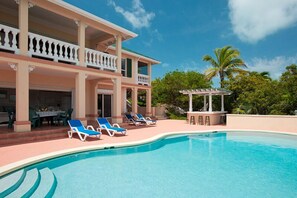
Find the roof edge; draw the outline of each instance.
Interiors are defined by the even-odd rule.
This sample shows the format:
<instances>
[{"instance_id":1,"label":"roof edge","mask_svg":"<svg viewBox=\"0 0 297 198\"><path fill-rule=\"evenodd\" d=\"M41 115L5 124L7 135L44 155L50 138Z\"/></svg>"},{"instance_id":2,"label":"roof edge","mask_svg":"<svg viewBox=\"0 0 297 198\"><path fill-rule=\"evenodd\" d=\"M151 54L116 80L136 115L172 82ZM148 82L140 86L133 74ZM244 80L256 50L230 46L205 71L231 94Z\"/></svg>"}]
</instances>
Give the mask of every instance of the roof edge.
<instances>
[{"instance_id":1,"label":"roof edge","mask_svg":"<svg viewBox=\"0 0 297 198\"><path fill-rule=\"evenodd\" d=\"M122 48L122 52L126 54L131 55L136 57L141 58L150 62L153 64L160 64L161 62L159 61L144 55L140 54L136 52L130 51L126 49ZM112 45L107 48L114 50L116 49L114 45L113 47Z\"/></svg>"},{"instance_id":2,"label":"roof edge","mask_svg":"<svg viewBox=\"0 0 297 198\"><path fill-rule=\"evenodd\" d=\"M138 36L139 35L135 33L122 27L108 21L93 14L75 6L62 0L46 0L48 1L59 6L64 8L75 12L83 16L87 17L91 19L99 22L116 30L123 33L129 37L126 39L133 38L134 38Z\"/></svg>"}]
</instances>

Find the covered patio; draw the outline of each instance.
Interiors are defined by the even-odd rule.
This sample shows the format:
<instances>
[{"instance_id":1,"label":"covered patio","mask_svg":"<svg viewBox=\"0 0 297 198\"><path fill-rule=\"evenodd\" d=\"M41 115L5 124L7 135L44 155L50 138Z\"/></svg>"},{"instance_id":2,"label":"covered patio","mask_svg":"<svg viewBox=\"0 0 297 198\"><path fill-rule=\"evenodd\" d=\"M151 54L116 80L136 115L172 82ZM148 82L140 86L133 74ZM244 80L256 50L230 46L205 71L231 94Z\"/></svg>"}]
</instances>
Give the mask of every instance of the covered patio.
<instances>
[{"instance_id":1,"label":"covered patio","mask_svg":"<svg viewBox=\"0 0 297 198\"><path fill-rule=\"evenodd\" d=\"M222 89L193 89L189 90L181 90L180 93L184 94L189 96L189 110L187 113L187 119L190 124L207 125L211 125L224 124L226 119L226 115L227 111L224 110L224 96L226 95L230 95L231 93L230 91ZM203 108L198 111L193 111L193 95L199 95L203 96L204 99ZM221 96L221 107L220 111L213 111L213 96L215 96L217 95ZM207 101L207 95L208 97L208 104Z\"/></svg>"}]
</instances>

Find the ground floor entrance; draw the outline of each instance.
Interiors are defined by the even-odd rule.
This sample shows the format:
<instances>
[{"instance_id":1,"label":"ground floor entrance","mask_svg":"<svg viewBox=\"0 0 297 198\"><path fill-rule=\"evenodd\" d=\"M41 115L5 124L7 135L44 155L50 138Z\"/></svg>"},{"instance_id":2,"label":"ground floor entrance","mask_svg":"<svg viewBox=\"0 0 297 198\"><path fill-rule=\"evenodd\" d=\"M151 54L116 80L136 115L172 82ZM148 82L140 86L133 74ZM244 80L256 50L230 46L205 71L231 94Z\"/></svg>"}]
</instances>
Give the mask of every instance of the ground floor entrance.
<instances>
[{"instance_id":1,"label":"ground floor entrance","mask_svg":"<svg viewBox=\"0 0 297 198\"><path fill-rule=\"evenodd\" d=\"M110 94L98 94L98 113L100 117L104 117L109 118L112 116L112 95Z\"/></svg>"}]
</instances>

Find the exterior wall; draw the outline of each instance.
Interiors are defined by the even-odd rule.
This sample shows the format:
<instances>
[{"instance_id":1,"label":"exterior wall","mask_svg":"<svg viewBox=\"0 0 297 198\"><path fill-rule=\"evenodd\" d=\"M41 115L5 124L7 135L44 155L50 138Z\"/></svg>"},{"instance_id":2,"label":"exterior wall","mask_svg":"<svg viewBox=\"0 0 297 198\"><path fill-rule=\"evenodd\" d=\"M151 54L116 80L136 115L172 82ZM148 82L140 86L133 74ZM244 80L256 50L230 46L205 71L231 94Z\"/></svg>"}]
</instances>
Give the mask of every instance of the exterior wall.
<instances>
[{"instance_id":1,"label":"exterior wall","mask_svg":"<svg viewBox=\"0 0 297 198\"><path fill-rule=\"evenodd\" d=\"M30 75L30 79L29 83L30 85L30 89L39 89L52 90L69 91L74 88L74 79L69 78L65 77L59 77L55 76L54 78L51 76L44 75L31 73ZM16 72L11 69L9 70L0 70L0 77L1 75L0 83L0 87L13 88L15 88L16 77L15 73Z\"/></svg>"},{"instance_id":2,"label":"exterior wall","mask_svg":"<svg viewBox=\"0 0 297 198\"><path fill-rule=\"evenodd\" d=\"M273 115L253 115L231 114L227 114L227 125L228 127L237 128L251 129L256 128L260 130L284 130L285 127L288 131L296 131L297 133L297 116L293 116Z\"/></svg>"}]
</instances>

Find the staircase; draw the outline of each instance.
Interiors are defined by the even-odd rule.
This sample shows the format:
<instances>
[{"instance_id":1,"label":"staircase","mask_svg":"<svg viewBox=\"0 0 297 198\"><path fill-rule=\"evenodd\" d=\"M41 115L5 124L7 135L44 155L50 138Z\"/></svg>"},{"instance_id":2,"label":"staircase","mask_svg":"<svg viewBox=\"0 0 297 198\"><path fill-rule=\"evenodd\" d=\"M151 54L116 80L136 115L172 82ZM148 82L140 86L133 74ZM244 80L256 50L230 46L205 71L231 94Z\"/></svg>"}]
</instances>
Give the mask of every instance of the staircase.
<instances>
[{"instance_id":1,"label":"staircase","mask_svg":"<svg viewBox=\"0 0 297 198\"><path fill-rule=\"evenodd\" d=\"M23 169L1 178L0 179L0 197L6 197L10 198L17 197L37 197L35 198L42 197L52 197L55 191L57 183L54 173L48 168L39 169L35 168L27 171Z\"/></svg>"},{"instance_id":2,"label":"staircase","mask_svg":"<svg viewBox=\"0 0 297 198\"><path fill-rule=\"evenodd\" d=\"M7 132L1 132L0 135L0 147L3 146L8 146L12 145L28 143L33 142L44 141L57 139L66 138L68 137L67 132L69 128L70 127L51 127L53 128L39 129L34 129L33 131L27 132L15 132L11 131Z\"/></svg>"}]
</instances>

